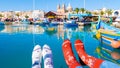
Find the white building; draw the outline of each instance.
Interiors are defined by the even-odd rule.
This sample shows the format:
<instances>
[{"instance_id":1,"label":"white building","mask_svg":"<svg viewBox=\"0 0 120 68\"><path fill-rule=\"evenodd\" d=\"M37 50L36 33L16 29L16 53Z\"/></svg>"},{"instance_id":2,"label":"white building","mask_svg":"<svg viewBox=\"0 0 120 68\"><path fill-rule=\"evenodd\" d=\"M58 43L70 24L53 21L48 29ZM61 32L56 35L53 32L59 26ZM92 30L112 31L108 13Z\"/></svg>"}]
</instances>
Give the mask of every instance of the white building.
<instances>
[{"instance_id":1,"label":"white building","mask_svg":"<svg viewBox=\"0 0 120 68\"><path fill-rule=\"evenodd\" d=\"M44 18L44 11L40 10L34 10L32 13L32 18Z\"/></svg>"},{"instance_id":2,"label":"white building","mask_svg":"<svg viewBox=\"0 0 120 68\"><path fill-rule=\"evenodd\" d=\"M4 18L17 18L15 19L19 18L24 19L26 15L27 16L30 18L44 18L44 11L40 10L33 10L35 11L29 10L31 11L4 11L0 12L0 14L2 14Z\"/></svg>"}]
</instances>

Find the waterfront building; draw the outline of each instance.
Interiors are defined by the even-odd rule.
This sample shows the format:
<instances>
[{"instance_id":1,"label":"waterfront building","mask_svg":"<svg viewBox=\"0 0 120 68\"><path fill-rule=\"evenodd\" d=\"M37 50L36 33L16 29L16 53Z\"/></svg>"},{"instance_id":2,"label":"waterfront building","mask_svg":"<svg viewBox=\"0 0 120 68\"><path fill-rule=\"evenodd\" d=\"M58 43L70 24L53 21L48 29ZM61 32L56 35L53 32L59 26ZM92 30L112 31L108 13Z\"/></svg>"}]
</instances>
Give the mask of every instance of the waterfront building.
<instances>
[{"instance_id":1,"label":"waterfront building","mask_svg":"<svg viewBox=\"0 0 120 68\"><path fill-rule=\"evenodd\" d=\"M57 6L57 10L55 11L50 11L45 14L45 17L48 18L58 18L63 19L67 17L68 13L71 13L73 10L72 5L71 7L70 2L66 8L66 5L64 4L63 3L61 7L59 3Z\"/></svg>"},{"instance_id":2,"label":"waterfront building","mask_svg":"<svg viewBox=\"0 0 120 68\"><path fill-rule=\"evenodd\" d=\"M44 11L40 10L34 10L32 13L32 18L44 18L44 13L45 15Z\"/></svg>"},{"instance_id":3,"label":"waterfront building","mask_svg":"<svg viewBox=\"0 0 120 68\"><path fill-rule=\"evenodd\" d=\"M1 11L0 14L5 18L21 18L22 19L26 17L24 16L28 16L30 18L44 18L44 14L45 12L41 10L33 10L35 11L30 10L28 11Z\"/></svg>"}]
</instances>

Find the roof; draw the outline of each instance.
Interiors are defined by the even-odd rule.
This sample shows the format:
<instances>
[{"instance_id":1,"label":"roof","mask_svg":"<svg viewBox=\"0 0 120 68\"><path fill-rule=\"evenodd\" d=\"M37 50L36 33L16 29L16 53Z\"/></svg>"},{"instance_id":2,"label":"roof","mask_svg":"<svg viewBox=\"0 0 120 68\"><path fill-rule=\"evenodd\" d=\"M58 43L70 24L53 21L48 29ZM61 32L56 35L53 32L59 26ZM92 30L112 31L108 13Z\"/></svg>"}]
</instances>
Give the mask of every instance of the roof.
<instances>
[{"instance_id":1,"label":"roof","mask_svg":"<svg viewBox=\"0 0 120 68\"><path fill-rule=\"evenodd\" d=\"M59 16L63 16L67 14L63 13L59 13L54 11L50 11L46 13L45 16L50 16L48 15L57 16L55 15Z\"/></svg>"}]
</instances>

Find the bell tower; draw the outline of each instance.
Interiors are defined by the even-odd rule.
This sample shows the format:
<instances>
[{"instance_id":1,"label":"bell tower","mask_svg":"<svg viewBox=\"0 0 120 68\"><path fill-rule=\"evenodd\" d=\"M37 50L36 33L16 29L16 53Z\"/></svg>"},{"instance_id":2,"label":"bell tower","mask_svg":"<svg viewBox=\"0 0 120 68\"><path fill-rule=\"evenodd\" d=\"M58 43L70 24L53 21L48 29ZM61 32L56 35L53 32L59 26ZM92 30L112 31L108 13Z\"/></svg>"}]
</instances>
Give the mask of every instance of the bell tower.
<instances>
[{"instance_id":1,"label":"bell tower","mask_svg":"<svg viewBox=\"0 0 120 68\"><path fill-rule=\"evenodd\" d=\"M65 4L63 4L61 9L61 13L65 13L66 9Z\"/></svg>"},{"instance_id":2,"label":"bell tower","mask_svg":"<svg viewBox=\"0 0 120 68\"><path fill-rule=\"evenodd\" d=\"M72 12L73 10L73 9L70 3L69 3L67 8L68 12Z\"/></svg>"}]
</instances>

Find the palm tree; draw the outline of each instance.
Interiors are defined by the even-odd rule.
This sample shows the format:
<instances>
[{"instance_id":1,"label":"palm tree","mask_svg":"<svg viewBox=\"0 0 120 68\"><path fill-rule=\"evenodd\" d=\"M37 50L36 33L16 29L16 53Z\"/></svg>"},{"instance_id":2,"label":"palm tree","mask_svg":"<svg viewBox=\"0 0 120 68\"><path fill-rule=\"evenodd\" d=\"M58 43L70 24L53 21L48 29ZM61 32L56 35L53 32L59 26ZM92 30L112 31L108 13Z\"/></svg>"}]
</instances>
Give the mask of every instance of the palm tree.
<instances>
[{"instance_id":1,"label":"palm tree","mask_svg":"<svg viewBox=\"0 0 120 68\"><path fill-rule=\"evenodd\" d=\"M93 12L93 15L98 15L98 13L97 12Z\"/></svg>"},{"instance_id":2,"label":"palm tree","mask_svg":"<svg viewBox=\"0 0 120 68\"><path fill-rule=\"evenodd\" d=\"M100 11L100 15L102 16L106 13L104 11Z\"/></svg>"},{"instance_id":3,"label":"palm tree","mask_svg":"<svg viewBox=\"0 0 120 68\"><path fill-rule=\"evenodd\" d=\"M114 12L110 9L107 9L106 12L108 15L109 16Z\"/></svg>"},{"instance_id":4,"label":"palm tree","mask_svg":"<svg viewBox=\"0 0 120 68\"><path fill-rule=\"evenodd\" d=\"M91 12L87 10L86 12L87 14L91 14Z\"/></svg>"},{"instance_id":5,"label":"palm tree","mask_svg":"<svg viewBox=\"0 0 120 68\"><path fill-rule=\"evenodd\" d=\"M19 18L20 14L18 13L14 14Z\"/></svg>"},{"instance_id":6,"label":"palm tree","mask_svg":"<svg viewBox=\"0 0 120 68\"><path fill-rule=\"evenodd\" d=\"M79 9L80 8L75 8L74 12L75 11L78 15Z\"/></svg>"},{"instance_id":7,"label":"palm tree","mask_svg":"<svg viewBox=\"0 0 120 68\"><path fill-rule=\"evenodd\" d=\"M84 8L80 8L80 12L84 13L86 10Z\"/></svg>"},{"instance_id":8,"label":"palm tree","mask_svg":"<svg viewBox=\"0 0 120 68\"><path fill-rule=\"evenodd\" d=\"M27 15L24 17L27 19L30 17Z\"/></svg>"}]
</instances>

